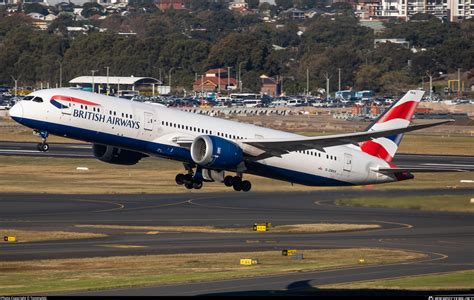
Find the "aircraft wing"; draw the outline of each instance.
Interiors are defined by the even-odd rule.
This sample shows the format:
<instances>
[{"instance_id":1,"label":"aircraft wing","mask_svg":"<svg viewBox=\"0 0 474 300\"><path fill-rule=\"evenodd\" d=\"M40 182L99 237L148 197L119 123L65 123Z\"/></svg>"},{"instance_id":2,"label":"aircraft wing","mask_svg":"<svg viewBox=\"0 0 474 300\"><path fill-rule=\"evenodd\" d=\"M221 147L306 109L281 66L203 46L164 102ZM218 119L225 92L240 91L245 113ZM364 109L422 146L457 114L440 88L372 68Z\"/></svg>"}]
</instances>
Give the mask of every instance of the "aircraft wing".
<instances>
[{"instance_id":1,"label":"aircraft wing","mask_svg":"<svg viewBox=\"0 0 474 300\"><path fill-rule=\"evenodd\" d=\"M443 121L425 124L413 125L402 128L386 130L368 131L353 133L311 137L306 137L286 139L248 139L239 141L244 152L252 156L256 156L257 159L261 159L272 156L280 156L283 154L294 151L313 149L317 149L324 152L324 148L341 145L352 144L358 145L358 143L369 140L414 131L455 121L453 120L447 120Z\"/></svg>"},{"instance_id":2,"label":"aircraft wing","mask_svg":"<svg viewBox=\"0 0 474 300\"><path fill-rule=\"evenodd\" d=\"M433 168L434 167L421 167L416 166L412 167L407 167L381 168L375 169L373 170L384 174L390 174L407 172L414 173L421 173L425 172L429 173L442 172L474 172L474 168L466 168L450 166Z\"/></svg>"}]
</instances>

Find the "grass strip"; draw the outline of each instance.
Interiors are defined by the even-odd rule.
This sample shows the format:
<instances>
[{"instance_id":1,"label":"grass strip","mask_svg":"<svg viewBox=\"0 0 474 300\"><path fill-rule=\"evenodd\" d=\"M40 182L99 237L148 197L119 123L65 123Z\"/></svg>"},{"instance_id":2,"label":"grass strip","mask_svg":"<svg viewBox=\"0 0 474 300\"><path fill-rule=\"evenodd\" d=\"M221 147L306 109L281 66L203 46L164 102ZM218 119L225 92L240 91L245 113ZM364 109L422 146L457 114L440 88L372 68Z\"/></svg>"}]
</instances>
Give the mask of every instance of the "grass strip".
<instances>
[{"instance_id":1,"label":"grass strip","mask_svg":"<svg viewBox=\"0 0 474 300\"><path fill-rule=\"evenodd\" d=\"M393 279L387 279L349 283L343 283L339 284L318 286L318 288L335 289L384 289L407 290L425 290L429 291L436 290L461 290L474 289L474 270L470 270L466 271L462 271L439 274L435 274L416 276L411 276Z\"/></svg>"},{"instance_id":2,"label":"grass strip","mask_svg":"<svg viewBox=\"0 0 474 300\"><path fill-rule=\"evenodd\" d=\"M372 248L353 248L351 249L337 249L307 250L301 251L304 256L304 260L295 260L290 257L282 256L281 251L270 251L223 253L183 254L136 256L40 260L9 262L0 262L0 294L5 295L36 293L46 293L114 288L160 284L166 284L217 280L304 271L359 266L359 258L363 257L367 265L396 263L426 258L424 254L399 250ZM257 265L245 266L239 264L241 258L251 258L259 260Z\"/></svg>"}]
</instances>

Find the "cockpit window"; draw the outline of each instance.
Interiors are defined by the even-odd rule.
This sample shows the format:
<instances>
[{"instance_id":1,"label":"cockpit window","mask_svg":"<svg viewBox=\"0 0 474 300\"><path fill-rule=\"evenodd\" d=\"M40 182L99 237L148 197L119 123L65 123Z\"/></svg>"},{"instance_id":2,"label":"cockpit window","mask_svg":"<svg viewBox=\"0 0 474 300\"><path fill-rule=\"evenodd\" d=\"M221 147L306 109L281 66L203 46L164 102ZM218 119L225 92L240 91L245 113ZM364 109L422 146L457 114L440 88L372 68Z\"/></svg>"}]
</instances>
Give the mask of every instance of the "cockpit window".
<instances>
[{"instance_id":1,"label":"cockpit window","mask_svg":"<svg viewBox=\"0 0 474 300\"><path fill-rule=\"evenodd\" d=\"M31 100L35 97L33 96L27 96L22 99L22 100L27 101Z\"/></svg>"},{"instance_id":2,"label":"cockpit window","mask_svg":"<svg viewBox=\"0 0 474 300\"><path fill-rule=\"evenodd\" d=\"M43 99L39 97L34 97L33 100L35 102L42 103L43 101Z\"/></svg>"}]
</instances>

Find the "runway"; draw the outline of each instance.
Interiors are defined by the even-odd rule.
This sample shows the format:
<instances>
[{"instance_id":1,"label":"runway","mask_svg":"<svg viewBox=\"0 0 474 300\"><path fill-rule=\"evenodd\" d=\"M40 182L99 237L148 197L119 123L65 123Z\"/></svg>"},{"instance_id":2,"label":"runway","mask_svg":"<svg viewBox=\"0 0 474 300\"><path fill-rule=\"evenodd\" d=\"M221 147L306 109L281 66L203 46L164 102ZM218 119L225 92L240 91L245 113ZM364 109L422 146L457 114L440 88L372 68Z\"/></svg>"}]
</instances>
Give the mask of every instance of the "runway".
<instances>
[{"instance_id":1,"label":"runway","mask_svg":"<svg viewBox=\"0 0 474 300\"><path fill-rule=\"evenodd\" d=\"M50 150L47 152L39 152L36 148L37 143L25 142L10 142L0 141L0 156L23 156L46 157L82 158L94 158L92 151L92 145L84 143L80 144L54 143L50 143ZM397 153L394 159L394 163L400 167L412 166L425 167L437 167L450 166L467 168L474 170L474 156L433 155L411 154Z\"/></svg>"},{"instance_id":2,"label":"runway","mask_svg":"<svg viewBox=\"0 0 474 300\"><path fill-rule=\"evenodd\" d=\"M461 270L474 268L474 257L472 250L474 243L474 221L470 213L429 212L416 210L352 207L338 207L333 202L337 199L367 195L385 197L408 195L454 194L465 195L467 199L473 196L473 189L408 190L393 190L388 194L382 191L349 189L341 190L332 189L322 191L291 193L218 193L200 194L192 193L152 195L76 195L2 194L0 204L0 223L6 228L95 232L109 234L104 238L78 240L7 244L0 243L0 260L5 261L38 259L152 254L271 250L279 250L287 248L306 249L323 249L365 247L394 248L421 252L429 255L426 259L416 262L376 266L364 266L333 270L294 273L281 275L200 283L144 287L76 293L73 295L183 295L228 294L242 295L301 294L321 295L332 291L315 290L311 285L324 284ZM143 231L94 229L74 227L81 224L152 225L209 225L227 227L251 226L257 221L271 221L274 225L318 222L379 224L382 228L373 230L311 234L277 234L269 232L264 234L168 233L150 235ZM116 244L139 246L143 248L119 248L107 247Z\"/></svg>"}]
</instances>

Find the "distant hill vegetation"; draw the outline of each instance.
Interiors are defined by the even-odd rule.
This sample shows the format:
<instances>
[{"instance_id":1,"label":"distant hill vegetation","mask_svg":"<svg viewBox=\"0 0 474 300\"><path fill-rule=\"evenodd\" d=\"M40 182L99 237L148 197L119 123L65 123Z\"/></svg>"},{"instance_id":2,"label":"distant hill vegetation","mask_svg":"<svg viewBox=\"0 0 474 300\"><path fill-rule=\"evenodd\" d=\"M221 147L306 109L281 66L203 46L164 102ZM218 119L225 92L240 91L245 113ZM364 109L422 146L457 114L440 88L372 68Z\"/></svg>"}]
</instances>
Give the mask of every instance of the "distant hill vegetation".
<instances>
[{"instance_id":1,"label":"distant hill vegetation","mask_svg":"<svg viewBox=\"0 0 474 300\"><path fill-rule=\"evenodd\" d=\"M474 67L474 18L460 23L443 22L435 18L427 18L413 22L390 21L386 25L386 30L375 35L372 30L361 25L350 9L345 6L335 7L336 14L327 16L319 15L301 20L280 18L277 22L265 22L259 13L240 14L215 5L207 9L158 11L154 5L142 10L137 9L126 15L108 15L105 19L97 16L77 21L69 14L62 14L50 24L47 31L37 30L29 17L7 16L7 11L0 12L0 84L12 85L12 77L19 78L22 85L37 85L42 82L55 86L59 81L59 64L62 63L63 83L79 75L90 75L90 70L98 70L97 75L105 75L105 67L110 67L110 74L116 76L151 76L162 79L166 84L169 71L173 67L173 84L190 90L194 78L210 68L231 67L232 76L241 68L243 84L248 90L257 90L259 86L258 76L265 74L269 76L283 76L285 89L289 94L305 91L308 70L310 90L314 91L325 86L325 73L331 75L331 86L336 87L340 67L342 88L368 89L391 94L398 94L409 86L419 85L427 71L436 74L454 72L461 68L466 71ZM374 47L374 38L405 38L417 51L388 43ZM71 34L67 26L82 27L88 29L78 34ZM278 9L289 3L277 0Z\"/></svg>"}]
</instances>

